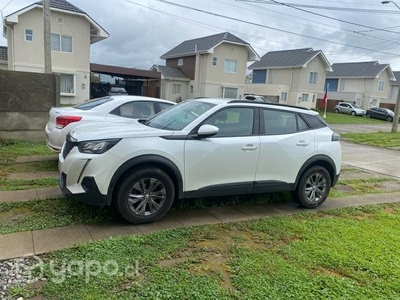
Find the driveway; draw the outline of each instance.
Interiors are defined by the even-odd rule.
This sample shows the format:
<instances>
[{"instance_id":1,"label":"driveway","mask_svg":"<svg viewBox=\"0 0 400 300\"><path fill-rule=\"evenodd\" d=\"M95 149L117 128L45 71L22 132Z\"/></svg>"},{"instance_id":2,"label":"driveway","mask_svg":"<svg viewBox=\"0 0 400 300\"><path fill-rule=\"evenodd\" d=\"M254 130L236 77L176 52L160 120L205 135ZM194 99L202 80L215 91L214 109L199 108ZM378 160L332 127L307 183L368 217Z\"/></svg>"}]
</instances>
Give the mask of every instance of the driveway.
<instances>
[{"instance_id":1,"label":"driveway","mask_svg":"<svg viewBox=\"0 0 400 300\"><path fill-rule=\"evenodd\" d=\"M347 142L342 140L341 142L343 154L342 159L343 164L362 169L380 173L400 179L400 151L381 148ZM358 132L373 132L384 131L388 132L391 131L392 125L391 123L384 123L380 124L338 124L330 125L331 129L337 133Z\"/></svg>"}]
</instances>

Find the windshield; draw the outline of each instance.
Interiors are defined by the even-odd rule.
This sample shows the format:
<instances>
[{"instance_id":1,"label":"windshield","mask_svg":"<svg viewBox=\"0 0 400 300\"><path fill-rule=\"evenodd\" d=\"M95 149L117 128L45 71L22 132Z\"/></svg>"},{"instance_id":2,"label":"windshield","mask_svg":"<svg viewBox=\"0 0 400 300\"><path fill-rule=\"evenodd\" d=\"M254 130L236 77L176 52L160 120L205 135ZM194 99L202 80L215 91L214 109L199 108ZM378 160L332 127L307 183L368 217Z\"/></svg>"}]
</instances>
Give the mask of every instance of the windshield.
<instances>
[{"instance_id":1,"label":"windshield","mask_svg":"<svg viewBox=\"0 0 400 300\"><path fill-rule=\"evenodd\" d=\"M204 113L213 107L215 104L199 101L191 100L173 106L156 115L147 121L145 125L155 128L169 130L181 130Z\"/></svg>"},{"instance_id":2,"label":"windshield","mask_svg":"<svg viewBox=\"0 0 400 300\"><path fill-rule=\"evenodd\" d=\"M84 103L73 106L73 108L83 110L89 110L94 108L107 102L112 100L113 98L107 96L107 97L98 98L88 101L84 102Z\"/></svg>"}]
</instances>

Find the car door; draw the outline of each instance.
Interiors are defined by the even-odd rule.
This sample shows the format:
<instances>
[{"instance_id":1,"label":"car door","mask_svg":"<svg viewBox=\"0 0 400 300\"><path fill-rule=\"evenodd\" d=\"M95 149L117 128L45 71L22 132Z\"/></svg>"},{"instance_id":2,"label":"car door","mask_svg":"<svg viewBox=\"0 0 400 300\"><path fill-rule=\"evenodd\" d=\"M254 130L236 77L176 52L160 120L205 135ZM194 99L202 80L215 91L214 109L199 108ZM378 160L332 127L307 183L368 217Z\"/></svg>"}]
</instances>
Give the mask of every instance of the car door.
<instances>
[{"instance_id":1,"label":"car door","mask_svg":"<svg viewBox=\"0 0 400 300\"><path fill-rule=\"evenodd\" d=\"M204 195L210 195L244 193L251 193L259 154L260 144L260 140L259 136L255 134L255 108L242 106L225 108L217 112L204 121L201 125L207 124L215 126L219 128L219 132L214 136L203 139L192 138L187 140L185 144L185 185L184 187L185 191L196 191L200 192L199 196Z\"/></svg>"},{"instance_id":2,"label":"car door","mask_svg":"<svg viewBox=\"0 0 400 300\"><path fill-rule=\"evenodd\" d=\"M282 190L286 189L283 187L295 182L298 172L302 166L313 153L315 148L315 138L314 133L303 119L297 113L266 108L262 110L261 117L260 153L258 165L256 173L256 179L255 192L265 191Z\"/></svg>"}]
</instances>

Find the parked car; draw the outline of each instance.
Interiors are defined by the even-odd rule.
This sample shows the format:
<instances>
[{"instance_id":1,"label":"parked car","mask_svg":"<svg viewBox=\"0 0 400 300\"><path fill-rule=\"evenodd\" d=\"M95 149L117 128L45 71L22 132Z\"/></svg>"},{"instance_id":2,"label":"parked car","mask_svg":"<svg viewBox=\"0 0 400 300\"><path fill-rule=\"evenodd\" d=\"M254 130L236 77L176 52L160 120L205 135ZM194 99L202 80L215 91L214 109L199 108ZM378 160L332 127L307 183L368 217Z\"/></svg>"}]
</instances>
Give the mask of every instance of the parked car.
<instances>
[{"instance_id":1,"label":"parked car","mask_svg":"<svg viewBox=\"0 0 400 300\"><path fill-rule=\"evenodd\" d=\"M245 94L244 99L258 102L268 102L268 101L265 97L257 95L246 95Z\"/></svg>"},{"instance_id":2,"label":"parked car","mask_svg":"<svg viewBox=\"0 0 400 300\"><path fill-rule=\"evenodd\" d=\"M137 96L120 96L108 96L91 100L72 107L55 107L50 109L49 116L49 120L45 128L47 146L52 150L58 152L60 151L67 135L71 130L79 125L90 122L109 121L120 121L130 119L134 119L147 118L175 104L169 101L153 98Z\"/></svg>"},{"instance_id":3,"label":"parked car","mask_svg":"<svg viewBox=\"0 0 400 300\"><path fill-rule=\"evenodd\" d=\"M334 108L334 112L336 113L340 113L347 114L355 116L364 116L366 112L358 106L355 104L350 103L346 102L339 102Z\"/></svg>"},{"instance_id":4,"label":"parked car","mask_svg":"<svg viewBox=\"0 0 400 300\"><path fill-rule=\"evenodd\" d=\"M340 173L341 155L340 136L334 133L316 112L303 108L242 100L204 98L182 102L156 115L144 122L137 122L134 126L118 123L110 125L105 123L79 126L70 132L59 156L60 166L60 187L65 195L93 205L115 205L120 214L128 221L136 224L156 221L167 213L175 199L213 196L290 191L294 200L305 208L314 208L322 204L337 181Z\"/></svg>"},{"instance_id":5,"label":"parked car","mask_svg":"<svg viewBox=\"0 0 400 300\"><path fill-rule=\"evenodd\" d=\"M372 118L376 119L385 120L389 122L392 122L394 118L394 112L391 110L386 108L374 107L370 107L366 112L366 117L368 118Z\"/></svg>"},{"instance_id":6,"label":"parked car","mask_svg":"<svg viewBox=\"0 0 400 300\"><path fill-rule=\"evenodd\" d=\"M113 86L113 88L112 86L108 92L108 95L128 95L128 94L124 87L117 87Z\"/></svg>"}]
</instances>

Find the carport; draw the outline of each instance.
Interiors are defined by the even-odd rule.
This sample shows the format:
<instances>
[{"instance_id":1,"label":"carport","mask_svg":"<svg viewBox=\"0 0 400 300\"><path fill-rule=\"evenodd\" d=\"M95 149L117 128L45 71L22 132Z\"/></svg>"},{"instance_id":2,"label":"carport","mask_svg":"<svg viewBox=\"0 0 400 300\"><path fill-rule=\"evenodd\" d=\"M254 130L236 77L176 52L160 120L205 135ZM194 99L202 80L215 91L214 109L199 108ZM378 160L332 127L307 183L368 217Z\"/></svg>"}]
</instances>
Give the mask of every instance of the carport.
<instances>
[{"instance_id":1,"label":"carport","mask_svg":"<svg viewBox=\"0 0 400 300\"><path fill-rule=\"evenodd\" d=\"M91 75L91 98L94 98L106 95L111 86L117 86L124 87L128 94L153 97L158 98L160 97L160 93L161 73L154 71L143 70L137 69L91 63L90 65ZM101 75L108 75L113 78L116 77L121 79L115 79L115 83L105 82L101 81Z\"/></svg>"}]
</instances>

